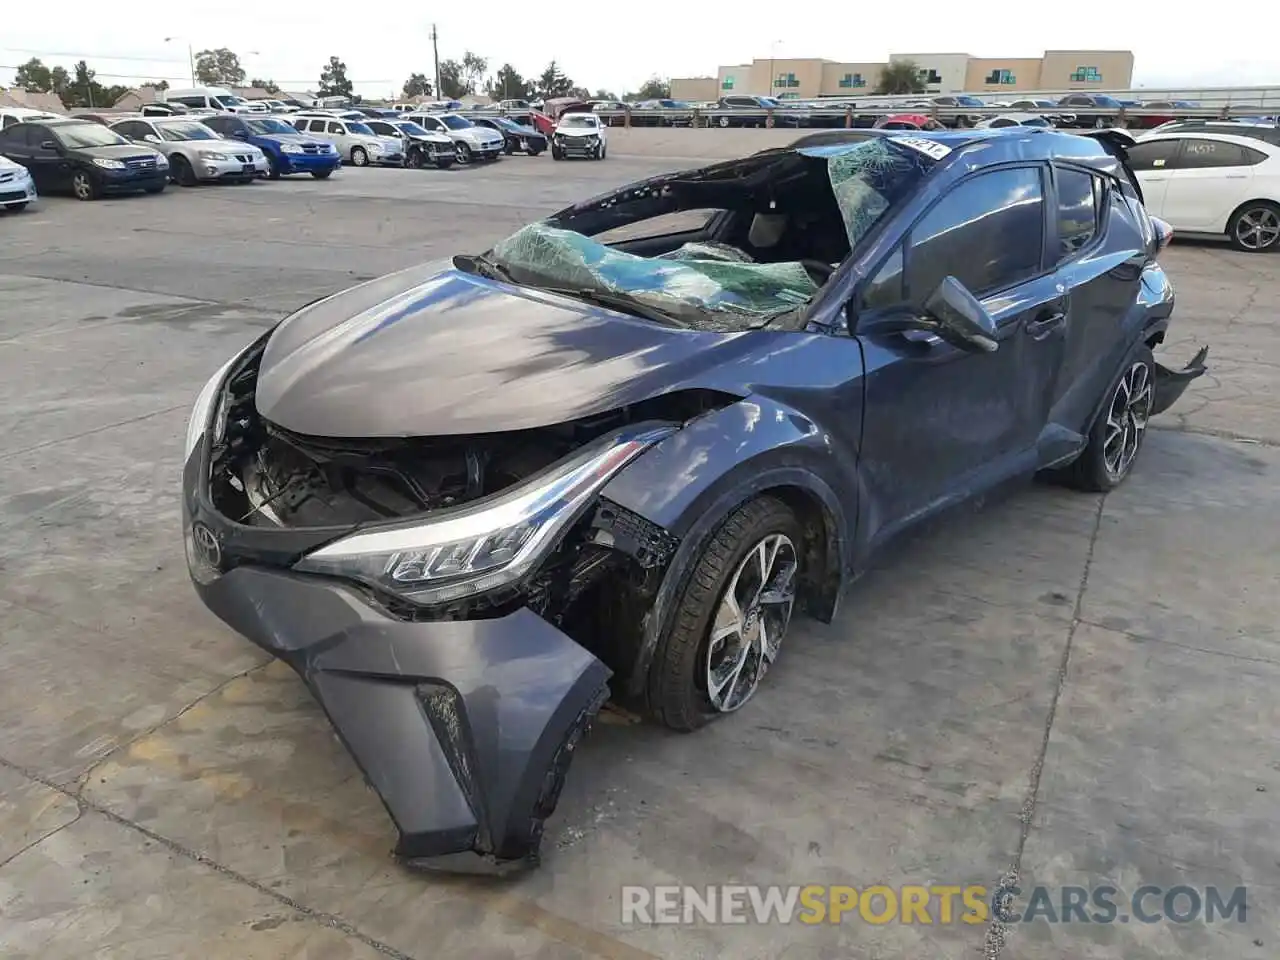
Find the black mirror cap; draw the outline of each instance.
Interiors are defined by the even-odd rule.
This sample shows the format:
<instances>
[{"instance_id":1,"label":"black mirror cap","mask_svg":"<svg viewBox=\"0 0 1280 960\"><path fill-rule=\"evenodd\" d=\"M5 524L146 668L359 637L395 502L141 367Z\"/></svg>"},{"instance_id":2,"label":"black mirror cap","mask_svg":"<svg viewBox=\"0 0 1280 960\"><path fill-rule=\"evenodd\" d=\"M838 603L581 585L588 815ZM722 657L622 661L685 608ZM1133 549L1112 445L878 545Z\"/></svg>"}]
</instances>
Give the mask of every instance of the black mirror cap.
<instances>
[{"instance_id":1,"label":"black mirror cap","mask_svg":"<svg viewBox=\"0 0 1280 960\"><path fill-rule=\"evenodd\" d=\"M998 347L995 322L975 296L955 276L946 276L924 302L924 311L935 323L934 331L940 338L957 347L974 352L994 352Z\"/></svg>"}]
</instances>

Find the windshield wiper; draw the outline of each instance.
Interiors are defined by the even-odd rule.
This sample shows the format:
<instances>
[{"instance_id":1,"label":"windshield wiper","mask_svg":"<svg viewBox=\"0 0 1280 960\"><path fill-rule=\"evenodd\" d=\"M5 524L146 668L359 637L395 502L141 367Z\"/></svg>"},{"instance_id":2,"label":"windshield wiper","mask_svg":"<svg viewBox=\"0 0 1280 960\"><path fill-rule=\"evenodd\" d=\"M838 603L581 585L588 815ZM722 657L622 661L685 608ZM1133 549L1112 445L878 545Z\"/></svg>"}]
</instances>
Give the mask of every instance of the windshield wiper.
<instances>
[{"instance_id":1,"label":"windshield wiper","mask_svg":"<svg viewBox=\"0 0 1280 960\"><path fill-rule=\"evenodd\" d=\"M684 328L689 326L672 315L629 294L585 288L567 288L537 285L532 288L551 293L587 301L604 307L648 319L663 325Z\"/></svg>"}]
</instances>

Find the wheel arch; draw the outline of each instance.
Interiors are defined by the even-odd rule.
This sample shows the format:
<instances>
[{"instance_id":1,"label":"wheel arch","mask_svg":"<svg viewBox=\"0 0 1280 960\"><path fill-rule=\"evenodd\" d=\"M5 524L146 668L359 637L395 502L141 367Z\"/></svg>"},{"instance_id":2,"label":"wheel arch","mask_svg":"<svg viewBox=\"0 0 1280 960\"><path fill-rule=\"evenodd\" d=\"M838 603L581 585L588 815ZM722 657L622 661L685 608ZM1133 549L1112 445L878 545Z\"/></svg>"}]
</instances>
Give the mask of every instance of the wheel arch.
<instances>
[{"instance_id":1,"label":"wheel arch","mask_svg":"<svg viewBox=\"0 0 1280 960\"><path fill-rule=\"evenodd\" d=\"M1280 202L1264 197L1258 197L1240 203L1229 213L1221 233L1230 237L1232 225L1237 217L1247 208L1255 205L1268 207L1280 213Z\"/></svg>"}]
</instances>

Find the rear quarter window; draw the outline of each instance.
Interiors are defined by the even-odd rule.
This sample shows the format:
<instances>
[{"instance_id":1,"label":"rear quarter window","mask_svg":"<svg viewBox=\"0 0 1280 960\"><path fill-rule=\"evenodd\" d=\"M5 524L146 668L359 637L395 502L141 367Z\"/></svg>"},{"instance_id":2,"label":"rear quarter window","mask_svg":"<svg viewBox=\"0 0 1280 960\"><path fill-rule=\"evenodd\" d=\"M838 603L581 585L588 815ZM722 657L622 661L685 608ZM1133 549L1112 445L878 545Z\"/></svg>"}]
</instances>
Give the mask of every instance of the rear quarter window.
<instances>
[{"instance_id":1,"label":"rear quarter window","mask_svg":"<svg viewBox=\"0 0 1280 960\"><path fill-rule=\"evenodd\" d=\"M1059 261L1068 259L1089 245L1098 234L1103 192L1103 184L1100 178L1090 173L1073 168L1060 167L1055 170L1057 193L1057 205L1056 216L1059 247L1058 255Z\"/></svg>"}]
</instances>

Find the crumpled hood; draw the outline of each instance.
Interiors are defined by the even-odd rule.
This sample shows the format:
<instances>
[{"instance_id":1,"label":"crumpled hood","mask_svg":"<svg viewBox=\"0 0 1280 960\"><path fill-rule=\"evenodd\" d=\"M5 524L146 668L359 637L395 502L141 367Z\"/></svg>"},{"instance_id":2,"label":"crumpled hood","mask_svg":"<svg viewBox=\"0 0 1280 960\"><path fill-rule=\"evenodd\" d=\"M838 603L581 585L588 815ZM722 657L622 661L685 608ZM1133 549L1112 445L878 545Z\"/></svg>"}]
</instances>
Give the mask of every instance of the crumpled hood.
<instances>
[{"instance_id":1,"label":"crumpled hood","mask_svg":"<svg viewBox=\"0 0 1280 960\"><path fill-rule=\"evenodd\" d=\"M300 434L335 437L425 436L506 431L545 426L609 410L685 386L702 385L712 368L734 369L745 353L772 335L689 331L666 327L567 298L484 279L437 261L380 278L310 305L281 323L270 339L261 363L256 396L257 409L264 418Z\"/></svg>"}]
</instances>

